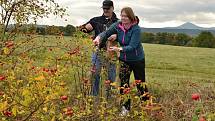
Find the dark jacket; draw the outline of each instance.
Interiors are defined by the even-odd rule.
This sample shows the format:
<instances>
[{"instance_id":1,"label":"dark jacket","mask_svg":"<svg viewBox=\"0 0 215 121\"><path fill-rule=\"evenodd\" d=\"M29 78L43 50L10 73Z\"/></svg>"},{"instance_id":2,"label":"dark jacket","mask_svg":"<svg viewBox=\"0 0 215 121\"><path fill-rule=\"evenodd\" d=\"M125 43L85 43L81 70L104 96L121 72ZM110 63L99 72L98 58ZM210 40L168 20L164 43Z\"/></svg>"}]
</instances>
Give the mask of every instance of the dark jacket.
<instances>
[{"instance_id":1,"label":"dark jacket","mask_svg":"<svg viewBox=\"0 0 215 121\"><path fill-rule=\"evenodd\" d=\"M106 39L113 34L117 34L117 41L118 41L120 45L123 49L124 50L120 51L120 60L127 61L138 61L144 59L144 55L143 46L142 46L140 38L141 34L141 29L138 25L137 23L131 26L128 30L124 30L121 26L121 22L117 22L112 25L111 26L108 30L98 35L101 37L102 42L106 42L107 41Z\"/></svg>"},{"instance_id":2,"label":"dark jacket","mask_svg":"<svg viewBox=\"0 0 215 121\"><path fill-rule=\"evenodd\" d=\"M111 19L110 19L103 15L101 16L95 17L89 20L91 21L87 22L87 24L90 23L92 25L93 29L94 30L91 30L95 32L93 40L97 35L98 35L109 28L112 24L118 21L118 18L117 18L115 13L113 13L113 15ZM105 41L104 43L102 43L100 44L100 48L102 48L106 47Z\"/></svg>"}]
</instances>

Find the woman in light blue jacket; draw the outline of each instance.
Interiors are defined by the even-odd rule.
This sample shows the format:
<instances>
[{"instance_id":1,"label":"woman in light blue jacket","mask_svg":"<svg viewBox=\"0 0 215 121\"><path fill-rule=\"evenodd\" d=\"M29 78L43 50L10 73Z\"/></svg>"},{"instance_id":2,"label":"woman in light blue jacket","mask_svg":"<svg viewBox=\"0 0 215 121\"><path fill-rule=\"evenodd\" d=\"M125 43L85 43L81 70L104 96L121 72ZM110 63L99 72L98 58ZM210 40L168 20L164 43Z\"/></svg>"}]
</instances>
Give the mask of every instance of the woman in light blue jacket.
<instances>
[{"instance_id":1,"label":"woman in light blue jacket","mask_svg":"<svg viewBox=\"0 0 215 121\"><path fill-rule=\"evenodd\" d=\"M117 34L117 39L116 39L120 45L120 47L111 47L110 49L113 51L119 51L120 55L119 59L121 64L120 66L120 70L119 77L121 81L121 85L122 89L120 91L121 95L129 92L129 81L132 70L133 71L135 79L137 83L138 94L141 96L141 100L145 101L149 99L149 95L145 95L148 91L146 87L142 82L145 82L145 58L142 44L140 39L141 35L141 29L138 24L139 20L138 19L134 14L133 10L129 7L126 7L121 10L121 21L115 23L106 31L100 34L94 39L94 44L98 44L107 40L107 38L111 36L113 34ZM127 115L130 109L130 107L131 99L128 99L123 105L121 115Z\"/></svg>"}]
</instances>

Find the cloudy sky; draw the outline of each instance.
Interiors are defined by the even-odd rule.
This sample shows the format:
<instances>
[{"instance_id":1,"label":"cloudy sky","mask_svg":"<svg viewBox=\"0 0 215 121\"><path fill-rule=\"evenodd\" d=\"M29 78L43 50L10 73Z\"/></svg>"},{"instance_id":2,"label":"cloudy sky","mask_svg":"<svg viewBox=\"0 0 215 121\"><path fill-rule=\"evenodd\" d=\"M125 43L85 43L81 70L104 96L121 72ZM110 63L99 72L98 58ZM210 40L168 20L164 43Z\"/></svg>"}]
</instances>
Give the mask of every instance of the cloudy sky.
<instances>
[{"instance_id":1,"label":"cloudy sky","mask_svg":"<svg viewBox=\"0 0 215 121\"><path fill-rule=\"evenodd\" d=\"M199 26L206 27L215 27L215 0L114 0L115 13L120 17L120 8L127 6L132 7L135 13L140 19L140 26L145 27L151 27L155 28L164 27L172 27L180 25L186 22L191 22ZM70 16L66 17L69 20L65 21L62 19L54 17L49 18L44 20L44 19L39 22L40 24L55 25L63 25L71 24L76 26L82 24L86 22L91 18L95 16L98 16L102 14L102 10L101 8L103 0L55 0L63 6L68 7L67 12Z\"/></svg>"}]
</instances>

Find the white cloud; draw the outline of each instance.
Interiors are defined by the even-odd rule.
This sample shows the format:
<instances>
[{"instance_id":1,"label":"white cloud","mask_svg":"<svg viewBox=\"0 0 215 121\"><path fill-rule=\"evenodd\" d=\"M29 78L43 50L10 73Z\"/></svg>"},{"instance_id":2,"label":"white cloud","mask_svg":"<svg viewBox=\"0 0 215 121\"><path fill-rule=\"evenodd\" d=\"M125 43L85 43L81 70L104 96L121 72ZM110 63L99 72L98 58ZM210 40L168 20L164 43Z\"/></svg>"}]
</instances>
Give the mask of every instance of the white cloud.
<instances>
[{"instance_id":1,"label":"white cloud","mask_svg":"<svg viewBox=\"0 0 215 121\"><path fill-rule=\"evenodd\" d=\"M206 27L215 26L214 22L215 20L215 6L214 8L215 1L209 0L173 0L169 1L165 0L114 0L115 11L118 16L121 8L125 6L129 6L133 8L135 13L140 19L140 25L144 27L152 27L156 28L158 27L177 26L186 22L191 22L201 26ZM95 16L98 16L102 14L102 10L101 8L103 0L55 0L63 6L68 7L67 13L71 16L67 17L68 21L64 21L63 19L52 17L48 19L44 19L39 21L40 24L59 25L68 25L66 24L78 25L82 24L86 22L91 18Z\"/></svg>"}]
</instances>

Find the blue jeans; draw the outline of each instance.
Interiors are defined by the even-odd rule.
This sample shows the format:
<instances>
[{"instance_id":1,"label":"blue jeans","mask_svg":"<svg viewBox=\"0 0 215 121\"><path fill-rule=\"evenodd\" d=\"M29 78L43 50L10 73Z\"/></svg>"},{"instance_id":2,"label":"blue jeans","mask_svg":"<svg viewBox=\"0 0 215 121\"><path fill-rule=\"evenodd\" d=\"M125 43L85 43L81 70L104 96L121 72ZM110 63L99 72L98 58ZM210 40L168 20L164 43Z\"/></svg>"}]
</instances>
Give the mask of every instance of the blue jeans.
<instances>
[{"instance_id":1,"label":"blue jeans","mask_svg":"<svg viewBox=\"0 0 215 121\"><path fill-rule=\"evenodd\" d=\"M111 62L107 59L106 59L104 55L101 54L101 52L97 51L96 52L92 54L92 63L94 67L95 65L95 69L94 78L92 79L96 79L91 81L93 81L92 86L92 94L93 96L97 96L99 94L100 80L100 74L103 66L106 67L107 71L108 71L107 74L107 80L110 80L111 82L115 82L116 76L116 64L112 62ZM105 91L107 91L106 93L109 93L110 89L110 88ZM106 80L101 80L104 81ZM106 94L108 95L110 94Z\"/></svg>"}]
</instances>

